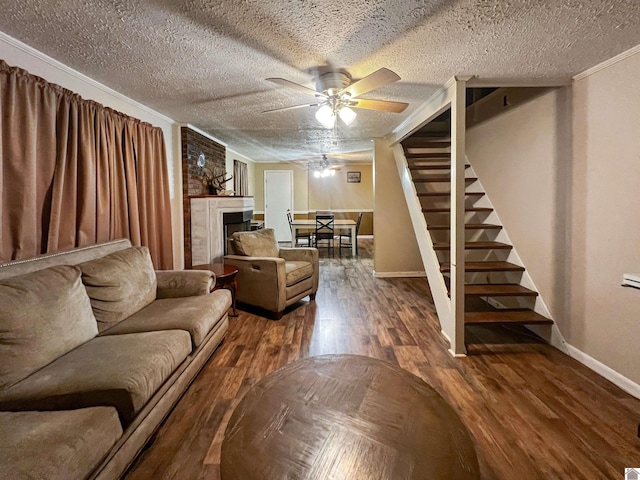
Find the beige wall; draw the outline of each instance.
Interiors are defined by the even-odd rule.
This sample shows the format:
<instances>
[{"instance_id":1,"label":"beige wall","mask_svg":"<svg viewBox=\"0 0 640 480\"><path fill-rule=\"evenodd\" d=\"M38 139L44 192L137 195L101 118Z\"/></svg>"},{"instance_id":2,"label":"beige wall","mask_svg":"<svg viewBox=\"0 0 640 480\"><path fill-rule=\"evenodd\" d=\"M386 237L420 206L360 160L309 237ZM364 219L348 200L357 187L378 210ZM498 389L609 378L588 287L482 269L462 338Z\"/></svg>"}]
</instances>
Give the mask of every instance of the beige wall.
<instances>
[{"instance_id":1,"label":"beige wall","mask_svg":"<svg viewBox=\"0 0 640 480\"><path fill-rule=\"evenodd\" d=\"M309 210L313 212L317 210L350 210L357 211L373 209L373 169L371 164L354 164L347 166L343 166L336 170L336 175L319 179L309 174ZM361 172L361 183L347 183L347 172Z\"/></svg>"},{"instance_id":2,"label":"beige wall","mask_svg":"<svg viewBox=\"0 0 640 480\"><path fill-rule=\"evenodd\" d=\"M381 275L399 273L413 273L424 272L424 269L400 181L392 150L387 145L387 141L380 139L374 139L374 207L375 211L374 220L374 268L376 275Z\"/></svg>"},{"instance_id":3,"label":"beige wall","mask_svg":"<svg viewBox=\"0 0 640 480\"><path fill-rule=\"evenodd\" d=\"M573 188L571 198L571 250L572 262L569 313L571 317L570 327L565 334L569 343L612 368L640 385L640 362L638 352L638 339L640 335L640 290L620 287L622 273L640 273L640 222L638 189L640 184L640 99L637 80L640 75L640 54L636 54L575 83L573 99L574 109L573 136Z\"/></svg>"},{"instance_id":4,"label":"beige wall","mask_svg":"<svg viewBox=\"0 0 640 480\"><path fill-rule=\"evenodd\" d=\"M278 162L278 163L257 162L255 165L254 187L255 207L255 212L262 214L264 213L264 172L267 170L292 170L294 177L294 212L308 212L308 177L306 167L293 163Z\"/></svg>"},{"instance_id":5,"label":"beige wall","mask_svg":"<svg viewBox=\"0 0 640 480\"><path fill-rule=\"evenodd\" d=\"M352 211L369 210L373 208L373 177L371 164L362 164L340 167L334 176L322 178L316 178L307 170L306 166L294 163L278 162L280 163L255 163L255 193L256 211L262 212L264 208L264 170L294 170L294 211L302 213L319 210L348 210ZM346 176L348 171L361 171L361 183L347 183Z\"/></svg>"},{"instance_id":6,"label":"beige wall","mask_svg":"<svg viewBox=\"0 0 640 480\"><path fill-rule=\"evenodd\" d=\"M640 271L640 216L637 211L637 189L640 182L640 98L637 94L636 80L640 72L640 55L637 54L574 83L574 87L556 90L470 130L467 135L467 154L528 271L569 344L636 383L640 383L640 364L637 353L637 340L640 336L640 291L620 287L622 274Z\"/></svg>"}]
</instances>

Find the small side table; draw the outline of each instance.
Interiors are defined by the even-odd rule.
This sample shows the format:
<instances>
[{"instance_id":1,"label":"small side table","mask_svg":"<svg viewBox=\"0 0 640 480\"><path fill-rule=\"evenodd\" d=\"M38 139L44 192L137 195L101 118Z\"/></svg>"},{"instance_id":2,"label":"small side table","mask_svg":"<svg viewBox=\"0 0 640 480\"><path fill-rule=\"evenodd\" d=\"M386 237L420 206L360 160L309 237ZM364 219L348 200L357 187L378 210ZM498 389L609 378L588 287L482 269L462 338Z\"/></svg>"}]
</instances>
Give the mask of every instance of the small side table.
<instances>
[{"instance_id":1,"label":"small side table","mask_svg":"<svg viewBox=\"0 0 640 480\"><path fill-rule=\"evenodd\" d=\"M222 288L226 288L231 291L232 301L232 316L237 316L236 305L236 299L237 285L236 276L239 270L235 266L222 263L211 263L192 266L192 269L205 270L211 270L216 276L216 282L212 291Z\"/></svg>"}]
</instances>

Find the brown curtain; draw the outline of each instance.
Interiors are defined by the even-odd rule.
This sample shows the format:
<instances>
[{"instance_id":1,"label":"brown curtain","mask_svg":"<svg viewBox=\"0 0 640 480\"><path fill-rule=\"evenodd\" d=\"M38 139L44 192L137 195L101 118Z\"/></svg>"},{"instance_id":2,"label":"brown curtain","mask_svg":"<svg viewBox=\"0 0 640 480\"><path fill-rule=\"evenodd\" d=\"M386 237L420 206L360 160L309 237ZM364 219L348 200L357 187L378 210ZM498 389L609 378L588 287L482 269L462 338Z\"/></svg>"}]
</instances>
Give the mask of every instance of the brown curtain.
<instances>
[{"instance_id":1,"label":"brown curtain","mask_svg":"<svg viewBox=\"0 0 640 480\"><path fill-rule=\"evenodd\" d=\"M248 189L248 172L246 163L234 159L234 190L236 195L241 196L246 196L249 194Z\"/></svg>"},{"instance_id":2,"label":"brown curtain","mask_svg":"<svg viewBox=\"0 0 640 480\"><path fill-rule=\"evenodd\" d=\"M69 91L0 61L0 182L2 202L0 206L0 260L4 261L83 246L118 238L129 238L133 245L148 245L156 269L173 268L171 224L166 153L162 130L78 96Z\"/></svg>"}]
</instances>

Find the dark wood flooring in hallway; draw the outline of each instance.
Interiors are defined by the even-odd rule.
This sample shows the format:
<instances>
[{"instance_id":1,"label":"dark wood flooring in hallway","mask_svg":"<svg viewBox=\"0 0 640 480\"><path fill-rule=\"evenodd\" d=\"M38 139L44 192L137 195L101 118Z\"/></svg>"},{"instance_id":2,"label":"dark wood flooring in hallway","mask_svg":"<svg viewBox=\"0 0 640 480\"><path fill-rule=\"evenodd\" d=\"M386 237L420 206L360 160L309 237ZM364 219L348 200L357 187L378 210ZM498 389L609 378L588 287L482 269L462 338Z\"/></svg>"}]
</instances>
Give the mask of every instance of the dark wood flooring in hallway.
<instances>
[{"instance_id":1,"label":"dark wood flooring in hallway","mask_svg":"<svg viewBox=\"0 0 640 480\"><path fill-rule=\"evenodd\" d=\"M640 402L564 354L522 331L497 327L467 327L469 357L451 358L440 330L426 281L422 279L377 279L373 277L372 239L360 241L360 258L322 256L320 288L315 302L303 301L277 322L242 310L237 318L230 317L230 328L226 338L157 433L154 443L141 454L126 476L126 480L173 479L219 479L220 450L225 428L235 405L249 388L267 374L299 358L334 353L349 353L369 356L392 362L420 377L438 391L452 406L469 429L476 447L482 479L623 479L625 467L640 467L640 440L637 435L640 418Z\"/></svg>"}]
</instances>

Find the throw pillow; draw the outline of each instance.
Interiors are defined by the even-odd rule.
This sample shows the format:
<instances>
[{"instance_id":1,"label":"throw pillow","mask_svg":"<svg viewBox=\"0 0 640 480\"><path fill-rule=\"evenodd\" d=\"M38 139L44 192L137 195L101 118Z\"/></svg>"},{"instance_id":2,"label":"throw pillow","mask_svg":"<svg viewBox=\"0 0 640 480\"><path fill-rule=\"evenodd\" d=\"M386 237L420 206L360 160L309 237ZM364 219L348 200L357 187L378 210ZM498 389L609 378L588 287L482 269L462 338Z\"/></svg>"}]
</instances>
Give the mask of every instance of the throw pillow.
<instances>
[{"instance_id":1,"label":"throw pillow","mask_svg":"<svg viewBox=\"0 0 640 480\"><path fill-rule=\"evenodd\" d=\"M97 324L92 311L89 298L82 282L80 269L73 266L56 266L0 281L0 388L11 386L69 351L86 342L98 334Z\"/></svg>"},{"instance_id":2,"label":"throw pillow","mask_svg":"<svg viewBox=\"0 0 640 480\"><path fill-rule=\"evenodd\" d=\"M157 291L157 280L149 252L148 247L131 247L79 265L82 272L82 278L87 290L98 326L99 331L102 332L137 312L155 300Z\"/></svg>"}]
</instances>

